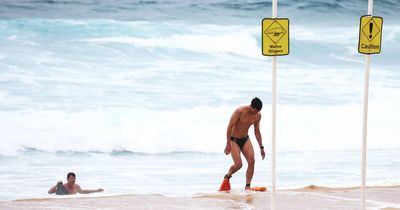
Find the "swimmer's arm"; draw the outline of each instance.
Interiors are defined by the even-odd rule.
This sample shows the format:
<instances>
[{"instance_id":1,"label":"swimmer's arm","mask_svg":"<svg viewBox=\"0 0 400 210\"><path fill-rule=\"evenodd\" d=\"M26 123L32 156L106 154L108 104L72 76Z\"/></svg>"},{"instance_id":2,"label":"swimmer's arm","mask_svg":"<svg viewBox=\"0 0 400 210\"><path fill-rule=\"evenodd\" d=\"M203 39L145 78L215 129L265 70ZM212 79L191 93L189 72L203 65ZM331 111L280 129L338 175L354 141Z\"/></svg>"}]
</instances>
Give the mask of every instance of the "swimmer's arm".
<instances>
[{"instance_id":1,"label":"swimmer's arm","mask_svg":"<svg viewBox=\"0 0 400 210\"><path fill-rule=\"evenodd\" d=\"M81 188L78 184L78 192L82 194L86 194L100 192L102 192L105 191L101 188L94 190L85 190L81 189Z\"/></svg>"},{"instance_id":2,"label":"swimmer's arm","mask_svg":"<svg viewBox=\"0 0 400 210\"><path fill-rule=\"evenodd\" d=\"M256 122L255 121L254 128L255 136L260 147L260 150L262 158L263 159L265 158L265 154L264 147L262 142L262 138L260 130L260 126L261 114L259 118Z\"/></svg>"},{"instance_id":3,"label":"swimmer's arm","mask_svg":"<svg viewBox=\"0 0 400 210\"><path fill-rule=\"evenodd\" d=\"M227 143L227 145L230 145L230 140L232 133L233 126L236 125L239 120L239 112L237 109L232 115L229 122L227 129L226 137Z\"/></svg>"},{"instance_id":4,"label":"swimmer's arm","mask_svg":"<svg viewBox=\"0 0 400 210\"><path fill-rule=\"evenodd\" d=\"M263 145L262 142L262 138L260 130L260 125L261 115L258 120L254 123L254 130L255 136L257 140L260 147L264 146Z\"/></svg>"},{"instance_id":5,"label":"swimmer's arm","mask_svg":"<svg viewBox=\"0 0 400 210\"><path fill-rule=\"evenodd\" d=\"M226 146L224 152L226 155L230 154L231 150L230 138L231 138L233 126L236 125L239 120L239 112L237 109L232 115L227 128L226 139Z\"/></svg>"},{"instance_id":6,"label":"swimmer's arm","mask_svg":"<svg viewBox=\"0 0 400 210\"><path fill-rule=\"evenodd\" d=\"M56 185L52 187L48 190L48 194L52 194L56 192L57 185Z\"/></svg>"},{"instance_id":7,"label":"swimmer's arm","mask_svg":"<svg viewBox=\"0 0 400 210\"><path fill-rule=\"evenodd\" d=\"M56 186L51 187L48 191L48 194L52 194L55 193L56 189Z\"/></svg>"}]
</instances>

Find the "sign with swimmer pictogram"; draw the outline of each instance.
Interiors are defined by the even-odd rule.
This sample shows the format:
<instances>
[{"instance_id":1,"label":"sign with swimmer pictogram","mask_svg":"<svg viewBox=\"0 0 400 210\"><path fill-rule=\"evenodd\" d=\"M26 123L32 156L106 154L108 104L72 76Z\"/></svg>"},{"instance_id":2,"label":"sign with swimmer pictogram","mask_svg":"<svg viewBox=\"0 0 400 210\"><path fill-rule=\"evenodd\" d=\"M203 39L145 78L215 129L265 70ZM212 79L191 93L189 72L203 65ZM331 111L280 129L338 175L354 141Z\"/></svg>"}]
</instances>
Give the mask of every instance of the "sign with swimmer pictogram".
<instances>
[{"instance_id":1,"label":"sign with swimmer pictogram","mask_svg":"<svg viewBox=\"0 0 400 210\"><path fill-rule=\"evenodd\" d=\"M289 55L289 19L285 18L266 18L262 20L262 54L265 56L270 56Z\"/></svg>"},{"instance_id":2,"label":"sign with swimmer pictogram","mask_svg":"<svg viewBox=\"0 0 400 210\"><path fill-rule=\"evenodd\" d=\"M383 19L382 17L373 16L365 15L367 16L362 16L360 19L359 39L358 52L364 54L379 54L381 50L382 33Z\"/></svg>"}]
</instances>

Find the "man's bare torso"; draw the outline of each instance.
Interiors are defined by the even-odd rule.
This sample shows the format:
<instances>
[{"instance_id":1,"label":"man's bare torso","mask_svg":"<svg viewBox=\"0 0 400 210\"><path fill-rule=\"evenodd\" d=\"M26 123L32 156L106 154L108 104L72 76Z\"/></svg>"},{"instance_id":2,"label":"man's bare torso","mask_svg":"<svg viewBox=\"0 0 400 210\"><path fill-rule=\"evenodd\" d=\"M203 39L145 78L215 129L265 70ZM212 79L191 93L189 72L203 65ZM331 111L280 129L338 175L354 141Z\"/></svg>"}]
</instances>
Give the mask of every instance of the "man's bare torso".
<instances>
[{"instance_id":1,"label":"man's bare torso","mask_svg":"<svg viewBox=\"0 0 400 210\"><path fill-rule=\"evenodd\" d=\"M250 106L243 106L234 111L236 115L237 115L239 119L233 127L231 136L239 138L244 137L248 135L248 131L249 127L258 121L260 119L261 115L260 113L253 113L251 112L251 108L248 107Z\"/></svg>"},{"instance_id":2,"label":"man's bare torso","mask_svg":"<svg viewBox=\"0 0 400 210\"><path fill-rule=\"evenodd\" d=\"M63 185L65 186L64 187L68 190L69 194L74 194L78 193L79 189L80 191L80 186L76 184L74 184L71 186L70 187L67 183Z\"/></svg>"}]
</instances>

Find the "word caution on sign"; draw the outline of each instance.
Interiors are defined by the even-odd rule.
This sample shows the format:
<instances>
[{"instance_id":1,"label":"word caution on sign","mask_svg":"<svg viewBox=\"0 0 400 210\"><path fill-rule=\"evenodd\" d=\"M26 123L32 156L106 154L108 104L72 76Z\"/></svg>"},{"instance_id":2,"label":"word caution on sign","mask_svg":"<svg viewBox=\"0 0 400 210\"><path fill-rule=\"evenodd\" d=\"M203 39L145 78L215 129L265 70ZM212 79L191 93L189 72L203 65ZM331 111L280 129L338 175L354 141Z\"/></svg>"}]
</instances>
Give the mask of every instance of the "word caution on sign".
<instances>
[{"instance_id":1,"label":"word caution on sign","mask_svg":"<svg viewBox=\"0 0 400 210\"><path fill-rule=\"evenodd\" d=\"M381 50L382 30L383 22L383 18L381 17L373 16L365 15L367 16L362 16L360 19L359 42L358 49L359 53L366 54L379 54Z\"/></svg>"}]
</instances>

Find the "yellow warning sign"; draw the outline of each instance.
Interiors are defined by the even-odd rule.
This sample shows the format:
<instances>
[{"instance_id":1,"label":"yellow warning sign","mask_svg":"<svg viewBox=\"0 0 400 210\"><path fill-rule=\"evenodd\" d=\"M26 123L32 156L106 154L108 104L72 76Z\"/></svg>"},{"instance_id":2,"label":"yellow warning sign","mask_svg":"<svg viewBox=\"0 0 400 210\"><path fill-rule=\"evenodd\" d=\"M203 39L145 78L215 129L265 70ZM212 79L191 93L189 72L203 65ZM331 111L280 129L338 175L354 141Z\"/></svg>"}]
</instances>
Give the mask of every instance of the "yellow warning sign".
<instances>
[{"instance_id":1,"label":"yellow warning sign","mask_svg":"<svg viewBox=\"0 0 400 210\"><path fill-rule=\"evenodd\" d=\"M382 30L383 23L383 19L382 17L372 16L362 16L360 19L359 41L358 50L360 53L365 54L379 54L381 50Z\"/></svg>"},{"instance_id":2,"label":"yellow warning sign","mask_svg":"<svg viewBox=\"0 0 400 210\"><path fill-rule=\"evenodd\" d=\"M289 19L285 18L280 18L274 19L270 18L266 18L262 20L262 54L266 56L289 55Z\"/></svg>"}]
</instances>

